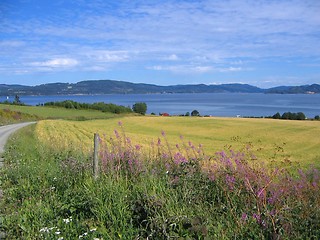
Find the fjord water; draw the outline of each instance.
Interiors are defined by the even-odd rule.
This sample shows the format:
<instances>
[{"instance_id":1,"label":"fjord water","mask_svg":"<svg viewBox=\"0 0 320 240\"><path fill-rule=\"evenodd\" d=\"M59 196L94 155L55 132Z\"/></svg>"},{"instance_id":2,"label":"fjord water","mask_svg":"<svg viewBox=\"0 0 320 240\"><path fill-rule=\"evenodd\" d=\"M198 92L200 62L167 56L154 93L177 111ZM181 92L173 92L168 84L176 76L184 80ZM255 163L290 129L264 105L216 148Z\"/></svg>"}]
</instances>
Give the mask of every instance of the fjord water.
<instances>
[{"instance_id":1,"label":"fjord water","mask_svg":"<svg viewBox=\"0 0 320 240\"><path fill-rule=\"evenodd\" d=\"M257 117L274 115L277 112L303 112L307 117L312 118L316 115L320 115L320 94L274 94L252 93L196 93L192 94L120 94L98 95L69 95L47 96L19 96L22 102L29 105L36 105L51 101L73 100L73 101L89 103L100 102L112 103L125 106L131 106L137 102L143 102L147 103L148 109L148 114L153 112L156 114L166 112L172 115L179 115L187 112L191 112L196 109L203 115L234 117L238 115L243 116L252 116ZM5 97L1 97L0 101L6 100ZM14 97L10 97L11 102Z\"/></svg>"}]
</instances>

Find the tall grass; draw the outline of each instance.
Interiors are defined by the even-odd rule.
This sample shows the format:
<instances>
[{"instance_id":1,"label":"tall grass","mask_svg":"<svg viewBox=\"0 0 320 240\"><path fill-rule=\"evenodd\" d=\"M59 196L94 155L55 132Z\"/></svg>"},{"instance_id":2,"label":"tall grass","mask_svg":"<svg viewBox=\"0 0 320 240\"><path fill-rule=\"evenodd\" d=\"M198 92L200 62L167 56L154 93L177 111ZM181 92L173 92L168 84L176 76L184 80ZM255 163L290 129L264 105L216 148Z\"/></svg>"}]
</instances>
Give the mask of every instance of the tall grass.
<instances>
[{"instance_id":1,"label":"tall grass","mask_svg":"<svg viewBox=\"0 0 320 240\"><path fill-rule=\"evenodd\" d=\"M23 113L19 111L10 111L12 110L5 108L6 109L1 109L0 107L0 126L9 124L14 123L29 121L39 120L39 117L35 116L37 115L32 115L27 113Z\"/></svg>"},{"instance_id":2,"label":"tall grass","mask_svg":"<svg viewBox=\"0 0 320 240\"><path fill-rule=\"evenodd\" d=\"M0 180L5 195L1 202L2 230L6 232L9 239L19 238L32 239L180 239L317 239L320 235L319 171L315 169L293 173L283 169L267 168L253 160L250 146L240 152L231 150L218 152L212 156L205 155L201 145L195 145L182 137L176 145L170 145L165 132L148 147L135 143L127 136L121 123L112 136L101 136L100 142L101 176L94 182L91 173L92 169L90 157L52 149L48 150L36 140L32 127L24 130L24 134L12 139L6 152L6 167L2 172Z\"/></svg>"}]
</instances>

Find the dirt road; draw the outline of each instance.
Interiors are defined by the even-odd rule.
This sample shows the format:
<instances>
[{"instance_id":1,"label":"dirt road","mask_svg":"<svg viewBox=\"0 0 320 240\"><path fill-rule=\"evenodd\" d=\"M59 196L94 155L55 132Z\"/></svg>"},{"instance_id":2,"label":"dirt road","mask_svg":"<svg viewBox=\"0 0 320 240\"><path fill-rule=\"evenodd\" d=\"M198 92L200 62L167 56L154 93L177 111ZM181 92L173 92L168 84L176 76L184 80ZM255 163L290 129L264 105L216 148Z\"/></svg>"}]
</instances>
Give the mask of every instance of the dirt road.
<instances>
[{"instance_id":1,"label":"dirt road","mask_svg":"<svg viewBox=\"0 0 320 240\"><path fill-rule=\"evenodd\" d=\"M27 123L21 123L9 125L3 126L0 127L0 166L1 168L3 164L3 160L2 156L1 156L4 150L4 147L10 135L14 132L21 128L31 124L33 124L36 122L29 122Z\"/></svg>"}]
</instances>

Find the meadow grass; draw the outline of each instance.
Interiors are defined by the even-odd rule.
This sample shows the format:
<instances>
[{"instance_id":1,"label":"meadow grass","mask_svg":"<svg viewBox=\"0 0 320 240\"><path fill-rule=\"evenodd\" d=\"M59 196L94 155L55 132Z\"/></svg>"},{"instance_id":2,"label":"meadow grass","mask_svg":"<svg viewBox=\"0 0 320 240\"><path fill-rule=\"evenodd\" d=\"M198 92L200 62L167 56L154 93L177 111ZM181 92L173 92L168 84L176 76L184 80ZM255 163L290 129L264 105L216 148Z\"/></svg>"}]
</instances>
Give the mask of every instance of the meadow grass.
<instances>
[{"instance_id":1,"label":"meadow grass","mask_svg":"<svg viewBox=\"0 0 320 240\"><path fill-rule=\"evenodd\" d=\"M320 167L319 133L320 131L320 122L316 121L296 121L265 119L212 118L184 117L152 117L145 116L141 117L125 117L120 119L116 118L81 122L48 120L39 122L36 130L40 140L50 145L70 148L70 146L76 146L87 151L92 150L93 134L96 132L102 135L112 136L114 130L118 128L118 122L121 121L125 129L127 135L131 138L133 142L140 144L147 149L152 142L156 142L162 131L166 134L169 144L173 145L177 144L181 144L181 135L187 142L190 141L195 145L202 144L205 154L212 155L218 151L225 149L241 150L246 150L250 149L253 158L274 165L281 164L306 167L312 165Z\"/></svg>"},{"instance_id":2,"label":"meadow grass","mask_svg":"<svg viewBox=\"0 0 320 240\"><path fill-rule=\"evenodd\" d=\"M38 126L31 126L14 135L7 146L5 156L5 168L1 170L0 181L4 193L0 203L1 224L0 230L6 233L8 239L316 239L320 234L319 222L320 218L320 178L318 169L301 170L294 174L279 168L267 168L259 164L253 164L250 151L237 151L230 148L211 155L204 154L202 147L187 141L179 145L170 145L170 137L163 131L151 147L148 156L140 144L133 141L126 132L129 119L117 125L117 131L100 139L100 177L95 181L92 176L92 161L91 157L78 151L71 151L60 146L50 147L39 140L37 128L47 126L44 121ZM65 131L76 124L66 126ZM205 162L207 167L203 168Z\"/></svg>"},{"instance_id":3,"label":"meadow grass","mask_svg":"<svg viewBox=\"0 0 320 240\"><path fill-rule=\"evenodd\" d=\"M53 119L69 119L78 120L97 119L113 117L115 116L115 114L106 112L102 112L97 110L85 110L69 109L53 107L37 106L26 106L12 105L0 104L0 109L8 109L12 111L16 111L29 114L38 116L39 118L48 119L48 118Z\"/></svg>"}]
</instances>

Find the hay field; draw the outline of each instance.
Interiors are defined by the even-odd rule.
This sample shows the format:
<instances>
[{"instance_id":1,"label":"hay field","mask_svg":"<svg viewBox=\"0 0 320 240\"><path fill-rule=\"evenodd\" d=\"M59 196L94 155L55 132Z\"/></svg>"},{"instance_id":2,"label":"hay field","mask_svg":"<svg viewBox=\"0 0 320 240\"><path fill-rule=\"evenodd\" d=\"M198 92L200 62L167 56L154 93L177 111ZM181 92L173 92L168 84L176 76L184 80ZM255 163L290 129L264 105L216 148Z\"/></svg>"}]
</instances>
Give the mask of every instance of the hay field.
<instances>
[{"instance_id":1,"label":"hay field","mask_svg":"<svg viewBox=\"0 0 320 240\"><path fill-rule=\"evenodd\" d=\"M156 142L158 138L165 140L162 134L162 130L165 134L165 137L173 149L176 143L181 144L180 136L183 136L183 140L187 144L189 140L195 145L202 144L206 154L212 155L218 151L231 149L245 151L249 148L251 153L260 161L281 163L280 162L299 164L303 167L314 164L316 167L320 167L320 121L293 121L266 119L219 118L185 117L168 117L148 116L134 117L113 118L111 119L84 121L48 120L42 121L37 124L36 131L38 136L41 141L55 148L73 147L88 152L92 151L93 139L93 134L96 132L102 136L113 137L115 128L121 133L121 128L117 123L121 121L126 136L130 137L133 142L142 144L146 150L151 142Z\"/></svg>"}]
</instances>

